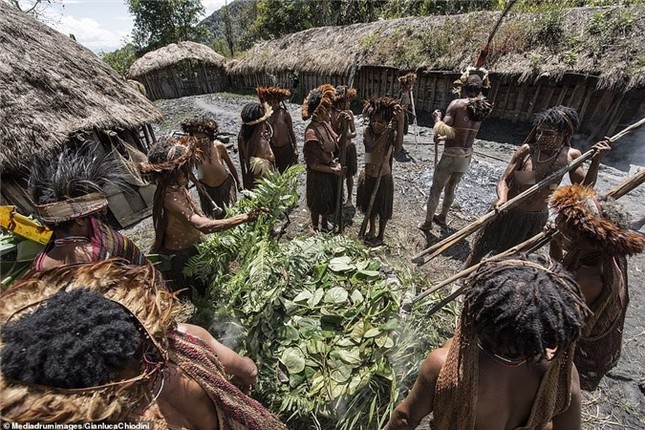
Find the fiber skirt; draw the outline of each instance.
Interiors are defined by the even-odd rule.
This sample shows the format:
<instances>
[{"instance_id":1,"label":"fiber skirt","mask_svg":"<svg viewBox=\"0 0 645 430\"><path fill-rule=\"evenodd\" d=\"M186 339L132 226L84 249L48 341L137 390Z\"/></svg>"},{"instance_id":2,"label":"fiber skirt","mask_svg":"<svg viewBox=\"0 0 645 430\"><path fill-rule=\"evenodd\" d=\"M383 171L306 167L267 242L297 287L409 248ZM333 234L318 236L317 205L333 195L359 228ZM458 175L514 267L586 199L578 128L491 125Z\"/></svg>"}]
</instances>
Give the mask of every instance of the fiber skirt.
<instances>
[{"instance_id":1,"label":"fiber skirt","mask_svg":"<svg viewBox=\"0 0 645 430\"><path fill-rule=\"evenodd\" d=\"M330 173L324 173L307 169L306 188L306 196L308 209L313 213L325 216L331 215L335 213L338 189L338 176Z\"/></svg>"},{"instance_id":2,"label":"fiber skirt","mask_svg":"<svg viewBox=\"0 0 645 430\"><path fill-rule=\"evenodd\" d=\"M378 215L380 219L391 219L393 212L393 206L394 184L392 174L382 176L371 213L372 217ZM357 205L364 215L367 211L372 193L378 178L368 177L362 172L359 177L357 188Z\"/></svg>"},{"instance_id":3,"label":"fiber skirt","mask_svg":"<svg viewBox=\"0 0 645 430\"><path fill-rule=\"evenodd\" d=\"M275 164L278 171L282 173L288 168L296 163L292 147L289 145L285 145L278 147L271 147L275 158Z\"/></svg>"},{"instance_id":4,"label":"fiber skirt","mask_svg":"<svg viewBox=\"0 0 645 430\"><path fill-rule=\"evenodd\" d=\"M478 262L489 253L493 255L503 252L523 242L541 232L548 219L548 211L533 212L529 212L516 208L511 208L505 213L497 217L483 228L477 236L473 246L473 261Z\"/></svg>"},{"instance_id":5,"label":"fiber skirt","mask_svg":"<svg viewBox=\"0 0 645 430\"><path fill-rule=\"evenodd\" d=\"M226 180L220 185L216 187L211 187L203 183L202 184L204 188L212 200L222 209L226 206L229 206L236 201L237 197L236 183L232 175L229 174ZM213 206L209 199L204 196L200 193L199 195L201 207L205 215L211 218L221 219L225 217L225 213L219 216L216 216Z\"/></svg>"}]
</instances>

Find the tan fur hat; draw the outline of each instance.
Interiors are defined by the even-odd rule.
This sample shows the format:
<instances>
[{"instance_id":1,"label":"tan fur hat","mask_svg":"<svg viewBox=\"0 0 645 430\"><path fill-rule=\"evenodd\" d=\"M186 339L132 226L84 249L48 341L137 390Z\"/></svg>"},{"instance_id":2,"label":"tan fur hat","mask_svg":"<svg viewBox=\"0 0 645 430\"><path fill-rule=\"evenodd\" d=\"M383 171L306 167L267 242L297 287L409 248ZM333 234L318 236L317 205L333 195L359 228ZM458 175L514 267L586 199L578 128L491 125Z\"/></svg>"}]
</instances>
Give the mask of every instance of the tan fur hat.
<instances>
[{"instance_id":1,"label":"tan fur hat","mask_svg":"<svg viewBox=\"0 0 645 430\"><path fill-rule=\"evenodd\" d=\"M408 74L398 77L397 79L401 87L407 86L412 87L415 83L417 78L417 74L415 73L408 73Z\"/></svg>"},{"instance_id":2,"label":"tan fur hat","mask_svg":"<svg viewBox=\"0 0 645 430\"><path fill-rule=\"evenodd\" d=\"M323 106L327 108L331 107L335 97L335 88L330 84L323 84L315 89L311 90L304 101L302 107L302 116L303 120L307 120L316 114L317 111Z\"/></svg>"},{"instance_id":3,"label":"tan fur hat","mask_svg":"<svg viewBox=\"0 0 645 430\"><path fill-rule=\"evenodd\" d=\"M256 88L256 93L261 103L267 102L269 103L274 102L278 102L289 99L291 95L290 90L278 87L270 87L262 86Z\"/></svg>"},{"instance_id":4,"label":"tan fur hat","mask_svg":"<svg viewBox=\"0 0 645 430\"><path fill-rule=\"evenodd\" d=\"M565 233L569 232L581 234L587 239L602 247L603 251L615 255L632 255L643 252L645 245L645 238L640 234L624 226L620 226L613 218L618 218L618 216L610 217L607 210L611 200L602 202L593 188L576 184L558 188L552 195L549 202L551 210L556 216L555 221L558 228Z\"/></svg>"}]
</instances>

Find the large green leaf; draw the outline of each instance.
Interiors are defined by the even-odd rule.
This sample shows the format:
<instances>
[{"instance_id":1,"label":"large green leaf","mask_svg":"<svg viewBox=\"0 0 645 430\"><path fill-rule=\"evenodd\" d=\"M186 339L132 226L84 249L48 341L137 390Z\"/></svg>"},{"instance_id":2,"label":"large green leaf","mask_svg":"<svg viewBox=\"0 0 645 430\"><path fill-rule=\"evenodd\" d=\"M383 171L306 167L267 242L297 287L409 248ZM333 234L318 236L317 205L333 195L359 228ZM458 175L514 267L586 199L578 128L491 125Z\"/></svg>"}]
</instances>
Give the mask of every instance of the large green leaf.
<instances>
[{"instance_id":1,"label":"large green leaf","mask_svg":"<svg viewBox=\"0 0 645 430\"><path fill-rule=\"evenodd\" d=\"M346 302L348 297L348 292L344 288L340 287L333 287L325 293L323 301L326 303L331 303L338 304Z\"/></svg>"},{"instance_id":2,"label":"large green leaf","mask_svg":"<svg viewBox=\"0 0 645 430\"><path fill-rule=\"evenodd\" d=\"M348 256L343 256L341 257L337 257L330 260L328 265L330 269L335 272L341 272L348 271L356 268L356 266L352 264L352 258Z\"/></svg>"},{"instance_id":3,"label":"large green leaf","mask_svg":"<svg viewBox=\"0 0 645 430\"><path fill-rule=\"evenodd\" d=\"M302 372L305 368L305 357L302 351L298 348L288 348L284 350L280 360L285 366L290 374L298 373Z\"/></svg>"}]
</instances>

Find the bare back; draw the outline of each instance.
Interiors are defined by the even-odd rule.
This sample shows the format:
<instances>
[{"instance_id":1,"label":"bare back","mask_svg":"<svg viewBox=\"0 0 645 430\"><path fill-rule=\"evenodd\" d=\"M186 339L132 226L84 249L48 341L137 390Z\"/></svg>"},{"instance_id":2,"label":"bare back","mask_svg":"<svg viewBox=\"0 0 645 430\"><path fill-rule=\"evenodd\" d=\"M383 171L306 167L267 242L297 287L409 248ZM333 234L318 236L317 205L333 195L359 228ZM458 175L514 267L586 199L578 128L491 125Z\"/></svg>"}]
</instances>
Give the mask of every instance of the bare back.
<instances>
[{"instance_id":1,"label":"bare back","mask_svg":"<svg viewBox=\"0 0 645 430\"><path fill-rule=\"evenodd\" d=\"M271 135L270 127L266 122L257 126L247 145L248 145L248 153L249 157L255 157L265 159L273 163L275 160L273 152L270 145Z\"/></svg>"},{"instance_id":2,"label":"bare back","mask_svg":"<svg viewBox=\"0 0 645 430\"><path fill-rule=\"evenodd\" d=\"M273 135L271 139L271 146L276 147L293 146L294 140L293 130L291 118L288 112L284 108L280 107L274 110L272 115L268 120L273 130Z\"/></svg>"},{"instance_id":3,"label":"bare back","mask_svg":"<svg viewBox=\"0 0 645 430\"><path fill-rule=\"evenodd\" d=\"M455 132L455 138L450 140L445 140L445 147L471 148L481 125L481 122L477 122L470 119L467 114L468 98L461 98L451 102L443 119L446 124L452 126Z\"/></svg>"},{"instance_id":4,"label":"bare back","mask_svg":"<svg viewBox=\"0 0 645 430\"><path fill-rule=\"evenodd\" d=\"M190 377L178 366L169 361L163 372L164 383L163 388L156 402L145 412L144 417L151 419L158 419L163 418L169 424L170 428L181 428L201 430L210 430L219 428L217 411L208 395L195 380Z\"/></svg>"}]
</instances>

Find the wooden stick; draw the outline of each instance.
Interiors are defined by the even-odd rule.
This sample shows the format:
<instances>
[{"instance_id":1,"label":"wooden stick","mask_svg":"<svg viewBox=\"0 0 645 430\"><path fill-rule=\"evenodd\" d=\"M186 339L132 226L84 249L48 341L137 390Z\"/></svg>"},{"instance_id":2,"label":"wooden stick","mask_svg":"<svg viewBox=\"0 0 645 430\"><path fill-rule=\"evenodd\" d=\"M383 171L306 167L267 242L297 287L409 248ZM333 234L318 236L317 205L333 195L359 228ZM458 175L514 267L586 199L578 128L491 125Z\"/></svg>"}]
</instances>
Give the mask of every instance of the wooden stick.
<instances>
[{"instance_id":1,"label":"wooden stick","mask_svg":"<svg viewBox=\"0 0 645 430\"><path fill-rule=\"evenodd\" d=\"M422 251L413 257L412 261L420 265L426 264L429 261L440 254L447 249L489 223L498 216L502 212L515 206L538 192L538 191L577 167L595 154L596 150L592 148L573 161L567 166L560 169L505 203L495 210L489 212L467 226L443 240ZM609 139L613 143L630 132L645 124L645 117ZM427 261L420 260L424 255L430 254Z\"/></svg>"},{"instance_id":2,"label":"wooden stick","mask_svg":"<svg viewBox=\"0 0 645 430\"><path fill-rule=\"evenodd\" d=\"M374 188L372 192L367 210L363 221L359 230L358 237L363 239L367 225L370 219L373 207L380 184L382 176L381 175L385 164L389 163L389 159L391 154L391 145L388 141L386 155L383 160L379 168L378 175ZM388 129L385 133L389 136L390 131ZM367 180L367 175L364 179Z\"/></svg>"},{"instance_id":3,"label":"wooden stick","mask_svg":"<svg viewBox=\"0 0 645 430\"><path fill-rule=\"evenodd\" d=\"M411 88L409 92L410 98L412 111L412 115L414 116L413 120L414 130L415 144L418 144L418 132L417 115L414 101L413 92Z\"/></svg>"},{"instance_id":4,"label":"wooden stick","mask_svg":"<svg viewBox=\"0 0 645 430\"><path fill-rule=\"evenodd\" d=\"M340 235L343 231L343 207L342 203L343 197L345 175L341 174L338 178L337 190L336 213L336 217L337 230ZM342 168L346 167L346 157L347 137L349 130L349 124L345 124L341 139L339 151L339 161Z\"/></svg>"},{"instance_id":5,"label":"wooden stick","mask_svg":"<svg viewBox=\"0 0 645 430\"><path fill-rule=\"evenodd\" d=\"M475 271L484 263L501 259L516 253L525 252L532 252L540 248L550 242L559 232L556 230L550 230L546 232L541 232L529 239L501 253L486 259L478 264L461 271L438 284L429 290L417 295L407 306L411 306L431 294L461 278L466 276ZM619 199L645 182L645 169L642 170L623 181L604 194L604 197ZM428 312L428 316L434 313L464 292L466 286L463 286L434 306Z\"/></svg>"}]
</instances>

